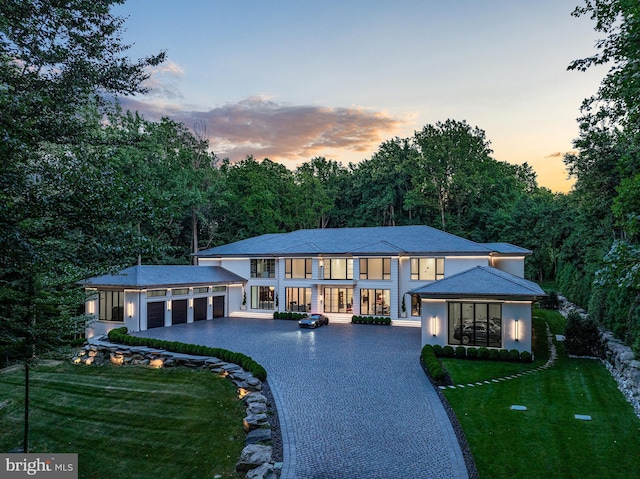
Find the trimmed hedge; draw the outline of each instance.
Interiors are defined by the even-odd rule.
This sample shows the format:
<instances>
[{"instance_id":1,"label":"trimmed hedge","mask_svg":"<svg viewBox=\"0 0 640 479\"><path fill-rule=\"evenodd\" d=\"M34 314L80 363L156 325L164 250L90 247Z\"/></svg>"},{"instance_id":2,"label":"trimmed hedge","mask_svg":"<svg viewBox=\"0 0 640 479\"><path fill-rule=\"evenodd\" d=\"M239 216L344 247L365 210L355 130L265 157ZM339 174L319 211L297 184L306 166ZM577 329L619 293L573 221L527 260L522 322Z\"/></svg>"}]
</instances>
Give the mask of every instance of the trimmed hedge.
<instances>
[{"instance_id":1,"label":"trimmed hedge","mask_svg":"<svg viewBox=\"0 0 640 479\"><path fill-rule=\"evenodd\" d=\"M432 345L426 344L422 349L421 354L421 358L423 362L426 369L428 375L435 381L440 382L444 381L446 376L446 372L437 358L434 352L434 349Z\"/></svg>"},{"instance_id":2,"label":"trimmed hedge","mask_svg":"<svg viewBox=\"0 0 640 479\"><path fill-rule=\"evenodd\" d=\"M500 361L521 362L531 362L533 358L530 352L525 351L521 352L515 349L510 350L502 349L491 349L484 347L477 348L471 347L458 346L454 348L451 346L431 345L433 352L436 357L441 357L467 359L476 359Z\"/></svg>"},{"instance_id":3,"label":"trimmed hedge","mask_svg":"<svg viewBox=\"0 0 640 479\"><path fill-rule=\"evenodd\" d=\"M265 368L250 357L242 353L234 352L220 348L216 348L186 343L133 336L129 335L126 327L122 327L111 330L108 334L109 339L111 342L135 346L145 346L158 349L185 354L207 356L215 357L223 361L236 364L240 366L247 371L251 372L254 376L262 381L266 381L267 375Z\"/></svg>"},{"instance_id":4,"label":"trimmed hedge","mask_svg":"<svg viewBox=\"0 0 640 479\"><path fill-rule=\"evenodd\" d=\"M391 319L388 317L361 316L353 315L351 322L353 324L372 324L387 325L391 325Z\"/></svg>"},{"instance_id":5,"label":"trimmed hedge","mask_svg":"<svg viewBox=\"0 0 640 479\"><path fill-rule=\"evenodd\" d=\"M308 316L306 313L284 312L274 312L273 317L273 319L288 320L299 320L304 318Z\"/></svg>"}]
</instances>

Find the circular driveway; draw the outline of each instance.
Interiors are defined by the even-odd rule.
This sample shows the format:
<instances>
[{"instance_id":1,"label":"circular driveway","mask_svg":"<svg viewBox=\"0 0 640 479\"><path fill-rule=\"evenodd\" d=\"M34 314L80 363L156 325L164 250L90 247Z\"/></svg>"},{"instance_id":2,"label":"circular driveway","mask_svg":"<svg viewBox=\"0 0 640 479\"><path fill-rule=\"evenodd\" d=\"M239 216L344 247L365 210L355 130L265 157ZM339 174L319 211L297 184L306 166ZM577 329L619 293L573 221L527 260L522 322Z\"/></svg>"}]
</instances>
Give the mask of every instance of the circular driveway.
<instances>
[{"instance_id":1,"label":"circular driveway","mask_svg":"<svg viewBox=\"0 0 640 479\"><path fill-rule=\"evenodd\" d=\"M334 324L314 330L299 329L296 321L238 318L217 318L213 320L148 330L137 335L224 348L251 356L266 368L280 417L284 454L282 479L327 479L468 478L464 459L452 427L435 391L425 376L419 364L420 328L367 325Z\"/></svg>"}]
</instances>

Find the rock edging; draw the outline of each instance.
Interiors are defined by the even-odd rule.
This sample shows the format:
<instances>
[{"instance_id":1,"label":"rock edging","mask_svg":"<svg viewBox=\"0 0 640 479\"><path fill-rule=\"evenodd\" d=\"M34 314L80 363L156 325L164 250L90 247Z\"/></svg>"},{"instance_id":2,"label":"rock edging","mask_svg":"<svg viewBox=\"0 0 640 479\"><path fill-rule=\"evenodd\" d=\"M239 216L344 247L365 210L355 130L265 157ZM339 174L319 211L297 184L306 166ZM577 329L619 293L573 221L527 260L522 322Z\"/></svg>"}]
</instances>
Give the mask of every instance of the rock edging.
<instances>
[{"instance_id":1,"label":"rock edging","mask_svg":"<svg viewBox=\"0 0 640 479\"><path fill-rule=\"evenodd\" d=\"M245 479L276 479L276 470L272 459L273 447L264 443L270 442L272 438L272 427L268 419L269 408L266 397L262 394L263 382L238 365L226 362L214 357L183 354L142 346L132 346L112 343L102 337L88 339L89 344L85 345L72 360L75 364L100 365L110 362L115 365L138 365L157 368L166 367L184 366L196 369L206 369L229 379L238 387L238 395L246 406L246 416L243 420L243 427L246 433L245 444L236 467L237 472L246 472Z\"/></svg>"}]
</instances>

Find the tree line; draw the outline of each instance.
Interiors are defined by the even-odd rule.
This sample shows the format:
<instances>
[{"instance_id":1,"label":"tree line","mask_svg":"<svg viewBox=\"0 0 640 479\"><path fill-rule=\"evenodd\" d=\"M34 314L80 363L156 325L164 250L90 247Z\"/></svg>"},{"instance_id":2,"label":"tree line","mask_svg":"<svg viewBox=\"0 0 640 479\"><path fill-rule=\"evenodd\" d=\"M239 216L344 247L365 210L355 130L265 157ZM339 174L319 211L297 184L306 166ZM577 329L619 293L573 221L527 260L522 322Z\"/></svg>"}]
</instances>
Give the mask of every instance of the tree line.
<instances>
[{"instance_id":1,"label":"tree line","mask_svg":"<svg viewBox=\"0 0 640 479\"><path fill-rule=\"evenodd\" d=\"M84 299L78 280L135 264L189 263L197 250L262 234L316 228L427 224L478 242L507 241L534 251L526 264L526 276L537 281L553 280L568 298L588 309L591 315L640 351L640 182L639 73L640 5L616 0L587 0L573 15L590 15L604 36L594 55L573 62L569 68L584 70L603 63L611 66L599 90L583 103L575 154L565 156L568 172L577 180L570 194L555 193L539 186L531 166L495 161L484 130L452 118L425 126L408 138L393 138L383 142L369 159L348 166L324 157L313 158L292 170L271 160L249 157L235 164L210 152L203 125L184 125L166 118L154 123L121 108L106 98L143 92L147 69L164 61L163 53L131 62L119 37L124 21L109 12L121 0L9 1L0 5L0 346L26 362L66 338L72 330L81 331L83 317L78 311Z\"/></svg>"}]
</instances>

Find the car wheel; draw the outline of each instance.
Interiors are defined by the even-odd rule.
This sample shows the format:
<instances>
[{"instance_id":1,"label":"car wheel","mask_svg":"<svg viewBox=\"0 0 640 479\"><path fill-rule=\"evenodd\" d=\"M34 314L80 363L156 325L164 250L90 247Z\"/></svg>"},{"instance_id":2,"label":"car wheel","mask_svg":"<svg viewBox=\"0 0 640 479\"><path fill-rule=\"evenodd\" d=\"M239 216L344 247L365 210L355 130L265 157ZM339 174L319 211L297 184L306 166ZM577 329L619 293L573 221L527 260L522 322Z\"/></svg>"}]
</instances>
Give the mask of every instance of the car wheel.
<instances>
[{"instance_id":1,"label":"car wheel","mask_svg":"<svg viewBox=\"0 0 640 479\"><path fill-rule=\"evenodd\" d=\"M462 343L466 345L467 344L471 341L470 340L469 336L464 335L463 337L462 335Z\"/></svg>"}]
</instances>

